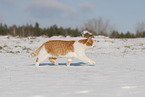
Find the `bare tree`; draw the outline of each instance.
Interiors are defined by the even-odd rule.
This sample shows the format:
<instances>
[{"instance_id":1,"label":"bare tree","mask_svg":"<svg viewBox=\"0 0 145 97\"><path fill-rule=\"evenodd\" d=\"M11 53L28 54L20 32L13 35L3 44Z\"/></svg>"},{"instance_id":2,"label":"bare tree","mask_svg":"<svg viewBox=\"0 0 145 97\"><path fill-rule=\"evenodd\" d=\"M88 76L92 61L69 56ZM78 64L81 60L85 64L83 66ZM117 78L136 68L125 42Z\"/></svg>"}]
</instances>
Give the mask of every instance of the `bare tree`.
<instances>
[{"instance_id":1,"label":"bare tree","mask_svg":"<svg viewBox=\"0 0 145 97\"><path fill-rule=\"evenodd\" d=\"M17 29L16 25L13 25L12 30L13 28L12 35L16 36L16 29Z\"/></svg>"},{"instance_id":2,"label":"bare tree","mask_svg":"<svg viewBox=\"0 0 145 97\"><path fill-rule=\"evenodd\" d=\"M140 33L145 31L145 23L144 22L140 23L141 22L137 23L136 32L138 33L139 32Z\"/></svg>"},{"instance_id":3,"label":"bare tree","mask_svg":"<svg viewBox=\"0 0 145 97\"><path fill-rule=\"evenodd\" d=\"M103 22L102 18L98 18L100 19L93 19L89 20L85 23L84 24L82 28L83 30L85 30L83 29L88 30L94 34L98 34L107 35L112 34L110 33L114 30L113 29L109 24L109 21L108 20L104 21Z\"/></svg>"},{"instance_id":4,"label":"bare tree","mask_svg":"<svg viewBox=\"0 0 145 97\"><path fill-rule=\"evenodd\" d=\"M139 23L141 22L137 23L136 28L136 36L139 37L145 37L145 23L143 22Z\"/></svg>"}]
</instances>

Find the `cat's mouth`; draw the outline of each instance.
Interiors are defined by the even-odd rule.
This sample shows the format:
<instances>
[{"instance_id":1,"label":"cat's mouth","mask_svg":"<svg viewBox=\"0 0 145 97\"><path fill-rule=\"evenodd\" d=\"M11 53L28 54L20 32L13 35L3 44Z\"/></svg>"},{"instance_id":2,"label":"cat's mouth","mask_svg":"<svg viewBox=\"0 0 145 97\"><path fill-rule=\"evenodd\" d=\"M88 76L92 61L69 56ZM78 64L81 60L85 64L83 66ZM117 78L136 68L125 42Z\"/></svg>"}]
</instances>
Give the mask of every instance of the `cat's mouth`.
<instances>
[{"instance_id":1,"label":"cat's mouth","mask_svg":"<svg viewBox=\"0 0 145 97\"><path fill-rule=\"evenodd\" d=\"M93 45L92 46L88 46L88 48L93 48L97 46Z\"/></svg>"}]
</instances>

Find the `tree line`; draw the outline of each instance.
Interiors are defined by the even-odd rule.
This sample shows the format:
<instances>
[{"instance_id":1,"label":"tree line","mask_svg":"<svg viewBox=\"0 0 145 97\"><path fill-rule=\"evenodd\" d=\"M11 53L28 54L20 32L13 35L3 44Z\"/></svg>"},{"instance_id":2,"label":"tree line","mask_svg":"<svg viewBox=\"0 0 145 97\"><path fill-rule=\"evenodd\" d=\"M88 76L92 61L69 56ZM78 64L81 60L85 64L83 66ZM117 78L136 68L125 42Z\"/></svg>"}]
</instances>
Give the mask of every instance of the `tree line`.
<instances>
[{"instance_id":1,"label":"tree line","mask_svg":"<svg viewBox=\"0 0 145 97\"><path fill-rule=\"evenodd\" d=\"M136 33L127 32L125 33L120 33L117 31L113 29L114 28L110 26L109 21L103 21L102 18L98 18L100 19L92 19L87 21L89 22L84 23L84 25L80 28L82 29L77 28L73 29L69 27L69 28L58 27L57 25L53 25L49 27L45 28L40 28L38 23L37 21L33 27L31 24L24 25L22 26L18 26L14 25L9 27L5 24L0 24L0 35L7 35L23 37L34 36L40 36L45 35L49 37L53 36L57 36L61 35L66 37L67 36L75 37L80 36L82 31L86 30L90 31L94 35L102 35L107 36L111 38L144 38L145 36L145 23L139 23L137 24L137 28Z\"/></svg>"},{"instance_id":2,"label":"tree line","mask_svg":"<svg viewBox=\"0 0 145 97\"><path fill-rule=\"evenodd\" d=\"M134 34L129 32L125 33L120 33L117 31L113 31L110 35L111 38L144 38L145 36L145 31L143 32L139 32Z\"/></svg>"},{"instance_id":3,"label":"tree line","mask_svg":"<svg viewBox=\"0 0 145 97\"><path fill-rule=\"evenodd\" d=\"M33 26L30 24L25 25L21 26L18 26L14 25L9 27L5 24L0 24L0 35L6 35L17 36L21 37L36 36L40 36L45 35L49 37L54 36L62 35L63 36L70 36L74 37L81 36L81 30L80 32L78 28L74 29L68 28L58 27L57 25L53 25L49 27L45 28L41 28L39 27L39 23L37 22L36 21L35 26Z\"/></svg>"}]
</instances>

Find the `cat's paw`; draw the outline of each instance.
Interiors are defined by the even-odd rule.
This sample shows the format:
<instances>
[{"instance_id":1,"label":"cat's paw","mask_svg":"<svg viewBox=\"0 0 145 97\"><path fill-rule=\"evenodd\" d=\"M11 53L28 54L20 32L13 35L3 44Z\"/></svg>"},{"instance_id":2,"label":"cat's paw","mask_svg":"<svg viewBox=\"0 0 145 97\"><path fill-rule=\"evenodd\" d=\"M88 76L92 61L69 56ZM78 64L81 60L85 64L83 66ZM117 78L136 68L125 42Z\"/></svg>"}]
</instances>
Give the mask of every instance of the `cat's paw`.
<instances>
[{"instance_id":1,"label":"cat's paw","mask_svg":"<svg viewBox=\"0 0 145 97\"><path fill-rule=\"evenodd\" d=\"M93 61L87 62L90 64L95 65L97 64Z\"/></svg>"}]
</instances>

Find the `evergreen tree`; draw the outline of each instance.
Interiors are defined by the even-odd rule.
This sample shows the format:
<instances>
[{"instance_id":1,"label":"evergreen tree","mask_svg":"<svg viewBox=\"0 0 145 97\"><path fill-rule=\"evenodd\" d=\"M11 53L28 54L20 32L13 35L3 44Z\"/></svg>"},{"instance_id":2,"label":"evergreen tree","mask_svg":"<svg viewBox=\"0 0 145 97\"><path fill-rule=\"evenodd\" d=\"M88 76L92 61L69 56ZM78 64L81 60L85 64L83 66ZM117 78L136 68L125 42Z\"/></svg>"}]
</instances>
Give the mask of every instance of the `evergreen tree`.
<instances>
[{"instance_id":1,"label":"evergreen tree","mask_svg":"<svg viewBox=\"0 0 145 97\"><path fill-rule=\"evenodd\" d=\"M35 24L35 34L36 36L40 36L41 34L41 29L39 27L39 23L37 21Z\"/></svg>"},{"instance_id":2,"label":"evergreen tree","mask_svg":"<svg viewBox=\"0 0 145 97\"><path fill-rule=\"evenodd\" d=\"M119 38L120 36L118 32L117 31L113 31L110 36L112 38Z\"/></svg>"},{"instance_id":3,"label":"evergreen tree","mask_svg":"<svg viewBox=\"0 0 145 97\"><path fill-rule=\"evenodd\" d=\"M0 25L0 35L6 35L7 34L6 30L7 32L7 27L6 23L4 27L1 23Z\"/></svg>"},{"instance_id":4,"label":"evergreen tree","mask_svg":"<svg viewBox=\"0 0 145 97\"><path fill-rule=\"evenodd\" d=\"M130 38L131 36L130 32L128 32L125 34L125 38Z\"/></svg>"}]
</instances>

